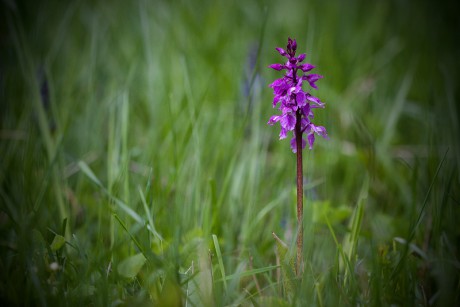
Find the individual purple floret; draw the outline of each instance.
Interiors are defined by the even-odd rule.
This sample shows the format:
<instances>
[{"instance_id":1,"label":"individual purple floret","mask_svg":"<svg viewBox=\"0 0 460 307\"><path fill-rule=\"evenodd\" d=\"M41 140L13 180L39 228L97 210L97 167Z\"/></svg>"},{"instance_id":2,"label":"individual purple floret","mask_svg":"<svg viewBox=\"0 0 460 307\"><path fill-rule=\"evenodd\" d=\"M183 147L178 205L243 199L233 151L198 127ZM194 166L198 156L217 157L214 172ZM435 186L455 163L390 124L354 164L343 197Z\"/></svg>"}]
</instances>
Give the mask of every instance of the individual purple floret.
<instances>
[{"instance_id":1,"label":"individual purple floret","mask_svg":"<svg viewBox=\"0 0 460 307\"><path fill-rule=\"evenodd\" d=\"M302 138L302 150L305 146L306 142L302 135L305 134L309 144L309 148L312 149L315 139L315 133L325 138L328 138L327 133L325 128L321 126L315 126L311 121L314 117L312 109L317 108L324 108L324 104L317 98L302 89L303 82L307 81L311 88L317 89L315 82L323 77L317 74L306 74L316 66L308 63L302 63L307 54L301 54L297 57L295 56L297 47L296 39L288 38L288 42L286 50L279 47L275 49L283 56L287 58L286 64L273 64L268 67L278 71L286 70L286 74L269 85L274 90L273 108L277 107L283 113L280 115L275 115L270 118L268 124L273 126L276 122L280 122L281 130L279 135L280 139L284 139L289 131L293 131L294 135L291 141L291 147L294 153L297 151L296 140L296 129L297 121L300 120L300 134Z\"/></svg>"}]
</instances>

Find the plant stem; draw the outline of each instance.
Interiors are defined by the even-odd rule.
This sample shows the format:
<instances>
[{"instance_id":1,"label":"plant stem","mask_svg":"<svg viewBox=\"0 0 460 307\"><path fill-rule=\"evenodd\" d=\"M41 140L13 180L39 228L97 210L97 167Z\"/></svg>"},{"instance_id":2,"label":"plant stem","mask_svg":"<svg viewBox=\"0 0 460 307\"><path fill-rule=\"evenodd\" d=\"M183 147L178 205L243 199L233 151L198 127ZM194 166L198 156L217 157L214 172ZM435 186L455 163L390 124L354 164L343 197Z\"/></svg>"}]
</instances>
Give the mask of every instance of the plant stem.
<instances>
[{"instance_id":1,"label":"plant stem","mask_svg":"<svg viewBox=\"0 0 460 307\"><path fill-rule=\"evenodd\" d=\"M295 132L296 138L297 160L297 218L298 222L297 237L297 250L296 271L296 275L300 277L302 264L303 238L303 170L302 147L302 142L301 119L301 115L300 111L297 111L296 116L296 121Z\"/></svg>"}]
</instances>

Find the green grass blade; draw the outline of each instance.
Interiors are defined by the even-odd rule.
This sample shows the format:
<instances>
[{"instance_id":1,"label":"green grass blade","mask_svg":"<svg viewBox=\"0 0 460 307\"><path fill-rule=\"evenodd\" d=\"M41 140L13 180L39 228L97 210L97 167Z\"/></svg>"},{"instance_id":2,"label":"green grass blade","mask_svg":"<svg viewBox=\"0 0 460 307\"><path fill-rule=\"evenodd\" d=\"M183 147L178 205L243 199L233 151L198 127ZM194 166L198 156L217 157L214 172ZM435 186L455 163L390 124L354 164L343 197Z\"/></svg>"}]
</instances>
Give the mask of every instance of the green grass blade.
<instances>
[{"instance_id":1,"label":"green grass blade","mask_svg":"<svg viewBox=\"0 0 460 307\"><path fill-rule=\"evenodd\" d=\"M114 219L119 222L119 223L125 231L128 234L132 241L143 255L144 255L145 258L147 258L147 256L145 253L143 248L136 238L134 237L128 229L125 223L115 214L113 214Z\"/></svg>"},{"instance_id":2,"label":"green grass blade","mask_svg":"<svg viewBox=\"0 0 460 307\"><path fill-rule=\"evenodd\" d=\"M269 266L267 267L249 270L242 272L237 273L225 276L225 280L229 280L236 279L240 278L254 275L267 272L280 268L280 266ZM224 281L224 279L222 278L215 281L218 282Z\"/></svg>"},{"instance_id":3,"label":"green grass blade","mask_svg":"<svg viewBox=\"0 0 460 307\"><path fill-rule=\"evenodd\" d=\"M212 237L215 248L216 253L218 261L219 267L221 274L222 278L221 278L224 284L224 289L226 293L227 291L227 278L224 267L223 260L217 236L213 234Z\"/></svg>"},{"instance_id":4,"label":"green grass blade","mask_svg":"<svg viewBox=\"0 0 460 307\"><path fill-rule=\"evenodd\" d=\"M351 223L351 231L349 235L345 239L344 249L347 254L349 259L354 262L355 261L361 226L363 221L364 209L364 205L366 198L367 200L369 185L369 178L370 177L366 176L363 183L359 197L357 206L355 209Z\"/></svg>"},{"instance_id":5,"label":"green grass blade","mask_svg":"<svg viewBox=\"0 0 460 307\"><path fill-rule=\"evenodd\" d=\"M157 237L160 241L163 241L164 240L162 236L157 232L154 224L152 216L149 209L143 192L140 186L138 186L138 191L140 195L142 204L143 204L144 211L148 221L149 229L153 235Z\"/></svg>"},{"instance_id":6,"label":"green grass blade","mask_svg":"<svg viewBox=\"0 0 460 307\"><path fill-rule=\"evenodd\" d=\"M119 199L111 195L107 190L102 184L101 182L95 175L89 167L84 161L80 161L79 160L78 165L79 166L81 171L99 187L100 187L103 192L123 211L132 218L138 223L143 224L143 220L139 214L137 213L122 201Z\"/></svg>"},{"instance_id":7,"label":"green grass blade","mask_svg":"<svg viewBox=\"0 0 460 307\"><path fill-rule=\"evenodd\" d=\"M384 147L388 146L391 139L394 135L396 130L396 125L400 116L401 116L403 109L412 81L413 73L409 71L405 76L400 87L398 92L395 98L394 104L392 108L389 112L389 115L381 142Z\"/></svg>"},{"instance_id":8,"label":"green grass blade","mask_svg":"<svg viewBox=\"0 0 460 307\"><path fill-rule=\"evenodd\" d=\"M408 238L405 242L405 247L401 256L397 264L391 274L391 278L394 279L399 273L402 269L406 260L408 253L410 249L410 244L414 238L419 225L420 225L427 203L433 187L436 181L441 168L444 163L448 153L449 149L447 149L442 159L439 163L436 170L424 199L423 203L416 221L413 225Z\"/></svg>"},{"instance_id":9,"label":"green grass blade","mask_svg":"<svg viewBox=\"0 0 460 307\"><path fill-rule=\"evenodd\" d=\"M86 163L87 162L81 161L80 160L77 164L81 171L99 187L103 189L105 189L104 188L101 182L97 177Z\"/></svg>"}]
</instances>

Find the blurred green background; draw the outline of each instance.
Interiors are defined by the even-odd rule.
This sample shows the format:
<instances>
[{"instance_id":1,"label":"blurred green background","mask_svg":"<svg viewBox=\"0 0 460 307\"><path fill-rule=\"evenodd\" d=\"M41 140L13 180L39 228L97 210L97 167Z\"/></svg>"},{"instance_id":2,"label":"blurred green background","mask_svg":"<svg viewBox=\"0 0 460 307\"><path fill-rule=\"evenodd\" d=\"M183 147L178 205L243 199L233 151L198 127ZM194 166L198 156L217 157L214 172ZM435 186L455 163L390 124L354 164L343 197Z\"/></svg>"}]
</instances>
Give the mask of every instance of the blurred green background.
<instances>
[{"instance_id":1,"label":"blurred green background","mask_svg":"<svg viewBox=\"0 0 460 307\"><path fill-rule=\"evenodd\" d=\"M9 305L256 305L397 305L452 306L460 303L459 152L459 68L460 25L457 1L146 1L5 1L1 3L0 38L0 246L0 300ZM330 140L317 138L314 149L304 151L305 203L305 273L296 280L280 262L290 262L271 235L273 231L292 248L295 234L295 156L290 150L288 140L278 141L279 126L267 126L268 118L278 111L272 108L272 91L267 85L282 75L266 66L283 61L274 47L285 47L288 36L297 39L298 52L307 53L306 61L316 66L313 72L323 75L314 94L327 104L315 112L315 124L326 126Z\"/></svg>"}]
</instances>

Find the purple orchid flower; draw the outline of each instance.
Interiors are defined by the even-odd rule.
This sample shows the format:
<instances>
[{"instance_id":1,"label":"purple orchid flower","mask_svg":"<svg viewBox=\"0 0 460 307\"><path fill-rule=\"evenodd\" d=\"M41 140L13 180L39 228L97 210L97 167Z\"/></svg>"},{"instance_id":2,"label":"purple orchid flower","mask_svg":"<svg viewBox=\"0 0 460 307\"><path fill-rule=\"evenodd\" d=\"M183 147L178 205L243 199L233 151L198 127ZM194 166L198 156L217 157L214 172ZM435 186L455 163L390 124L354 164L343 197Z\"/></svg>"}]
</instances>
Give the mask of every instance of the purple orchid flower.
<instances>
[{"instance_id":1,"label":"purple orchid flower","mask_svg":"<svg viewBox=\"0 0 460 307\"><path fill-rule=\"evenodd\" d=\"M273 108L278 107L282 114L272 116L268 122L269 125L273 125L279 121L281 128L279 136L282 139L286 138L288 132L293 130L294 136L290 141L292 152L297 152L296 141L296 135L295 131L298 119L300 119L300 126L302 141L302 150L306 145L306 141L303 137L304 133L309 144L309 148L312 149L314 144L316 134L328 139L326 129L322 126L317 126L312 123L313 115L312 109L325 107L324 103L318 98L314 96L308 91L302 90L303 81L307 81L311 88L317 89L316 82L323 77L317 74L306 74L316 66L308 63L301 64L304 60L307 54L301 54L297 57L295 56L297 47L296 39L288 38L288 42L286 50L279 47L275 49L283 56L287 58L286 64L271 64L269 67L277 71L286 70L285 75L281 78L276 80L268 86L273 89L274 96L273 103Z\"/></svg>"}]
</instances>

